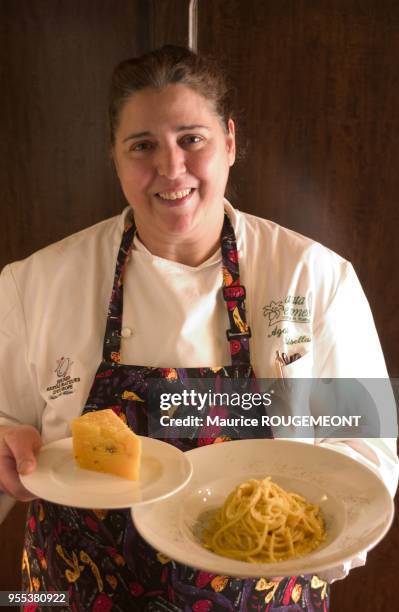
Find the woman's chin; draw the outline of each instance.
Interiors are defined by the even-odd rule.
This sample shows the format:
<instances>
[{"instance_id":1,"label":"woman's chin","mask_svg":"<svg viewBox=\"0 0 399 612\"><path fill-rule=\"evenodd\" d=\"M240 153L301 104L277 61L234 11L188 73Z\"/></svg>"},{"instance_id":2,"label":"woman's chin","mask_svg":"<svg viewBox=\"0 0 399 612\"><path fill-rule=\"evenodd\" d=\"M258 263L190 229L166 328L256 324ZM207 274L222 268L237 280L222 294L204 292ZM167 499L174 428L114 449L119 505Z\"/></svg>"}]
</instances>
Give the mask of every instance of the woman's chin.
<instances>
[{"instance_id":1,"label":"woman's chin","mask_svg":"<svg viewBox=\"0 0 399 612\"><path fill-rule=\"evenodd\" d=\"M162 219L162 229L166 232L172 234L178 235L182 235L191 233L196 226L196 215L191 211L184 214L174 215L173 219L170 217Z\"/></svg>"},{"instance_id":2,"label":"woman's chin","mask_svg":"<svg viewBox=\"0 0 399 612\"><path fill-rule=\"evenodd\" d=\"M158 208L158 217L165 231L178 234L191 231L197 223L198 211L198 206L193 202L188 200L185 202L170 204Z\"/></svg>"}]
</instances>

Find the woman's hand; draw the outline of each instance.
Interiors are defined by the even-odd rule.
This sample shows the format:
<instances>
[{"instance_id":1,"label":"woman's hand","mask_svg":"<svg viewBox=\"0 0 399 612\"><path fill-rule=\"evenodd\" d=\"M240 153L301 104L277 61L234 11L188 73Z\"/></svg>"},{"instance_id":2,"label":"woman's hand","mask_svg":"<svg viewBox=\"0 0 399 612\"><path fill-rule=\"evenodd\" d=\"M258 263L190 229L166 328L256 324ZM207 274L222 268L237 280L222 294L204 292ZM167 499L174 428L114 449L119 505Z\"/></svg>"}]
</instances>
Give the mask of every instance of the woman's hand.
<instances>
[{"instance_id":1,"label":"woman's hand","mask_svg":"<svg viewBox=\"0 0 399 612\"><path fill-rule=\"evenodd\" d=\"M36 497L24 487L20 481L19 474L25 475L31 473L35 468L37 463L36 456L42 444L40 433L33 427L28 425L9 426L0 427L0 490L21 501L30 501Z\"/></svg>"}]
</instances>

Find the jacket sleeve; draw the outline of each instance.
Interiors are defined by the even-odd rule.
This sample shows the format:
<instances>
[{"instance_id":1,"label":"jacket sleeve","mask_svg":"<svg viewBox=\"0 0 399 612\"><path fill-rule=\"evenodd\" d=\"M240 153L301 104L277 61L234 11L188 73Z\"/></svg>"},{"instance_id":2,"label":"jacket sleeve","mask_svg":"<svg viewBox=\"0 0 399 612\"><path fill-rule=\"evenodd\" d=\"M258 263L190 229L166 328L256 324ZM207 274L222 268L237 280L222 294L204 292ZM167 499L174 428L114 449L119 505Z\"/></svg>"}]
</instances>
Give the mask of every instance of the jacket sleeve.
<instances>
[{"instance_id":1,"label":"jacket sleeve","mask_svg":"<svg viewBox=\"0 0 399 612\"><path fill-rule=\"evenodd\" d=\"M0 275L0 413L0 424L18 423L29 424L40 430L41 417L45 403L38 390L34 373L28 362L28 336L23 309L16 284L13 276L11 266L7 266Z\"/></svg>"},{"instance_id":2,"label":"jacket sleeve","mask_svg":"<svg viewBox=\"0 0 399 612\"><path fill-rule=\"evenodd\" d=\"M345 262L335 294L314 333L314 369L313 376L317 378L352 379L354 384L360 384L366 388L376 408L380 426L379 430L382 437L377 437L378 432L371 437L344 438L346 437L328 438L319 437L315 431L316 443L345 454L364 464L380 477L393 497L398 483L398 461L396 448L397 426L396 406L385 363L370 307L352 266ZM366 560L366 552L349 562L326 573L324 577L330 581L345 577L352 568L364 564Z\"/></svg>"},{"instance_id":3,"label":"jacket sleeve","mask_svg":"<svg viewBox=\"0 0 399 612\"><path fill-rule=\"evenodd\" d=\"M41 416L45 403L40 394L34 379L34 373L29 366L28 359L28 339L23 309L16 284L13 276L11 266L6 266L0 275L0 425L30 424L40 430ZM0 523L14 503L12 498L0 492Z\"/></svg>"}]
</instances>

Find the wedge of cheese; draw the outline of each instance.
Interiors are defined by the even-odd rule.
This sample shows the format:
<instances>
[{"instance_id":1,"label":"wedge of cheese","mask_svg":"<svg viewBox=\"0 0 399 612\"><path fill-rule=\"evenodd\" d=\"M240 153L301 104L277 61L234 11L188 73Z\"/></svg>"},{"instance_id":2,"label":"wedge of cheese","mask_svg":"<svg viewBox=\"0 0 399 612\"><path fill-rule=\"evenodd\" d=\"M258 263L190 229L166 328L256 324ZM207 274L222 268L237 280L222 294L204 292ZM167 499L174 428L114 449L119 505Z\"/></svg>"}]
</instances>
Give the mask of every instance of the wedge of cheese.
<instances>
[{"instance_id":1,"label":"wedge of cheese","mask_svg":"<svg viewBox=\"0 0 399 612\"><path fill-rule=\"evenodd\" d=\"M141 449L141 440L110 408L87 413L73 420L71 424L73 443L73 448L75 459L79 466L85 469L114 474L132 480L138 480L140 473Z\"/></svg>"}]
</instances>

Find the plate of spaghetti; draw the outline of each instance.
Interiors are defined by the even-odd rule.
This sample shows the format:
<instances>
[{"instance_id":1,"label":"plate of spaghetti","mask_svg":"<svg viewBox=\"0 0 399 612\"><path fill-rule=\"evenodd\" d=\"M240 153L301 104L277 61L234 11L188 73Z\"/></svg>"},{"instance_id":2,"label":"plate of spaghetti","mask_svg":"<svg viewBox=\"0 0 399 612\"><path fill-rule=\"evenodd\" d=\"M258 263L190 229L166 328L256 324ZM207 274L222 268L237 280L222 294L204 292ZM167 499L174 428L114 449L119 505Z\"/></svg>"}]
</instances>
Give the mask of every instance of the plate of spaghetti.
<instances>
[{"instance_id":1,"label":"plate of spaghetti","mask_svg":"<svg viewBox=\"0 0 399 612\"><path fill-rule=\"evenodd\" d=\"M233 441L201 447L188 452L193 466L193 478L185 489L168 499L149 506L132 508L132 517L141 536L158 551L168 558L207 572L239 577L288 576L319 573L335 567L374 547L387 533L393 518L393 501L381 480L364 465L338 452L319 446L294 441L253 439Z\"/></svg>"}]
</instances>

